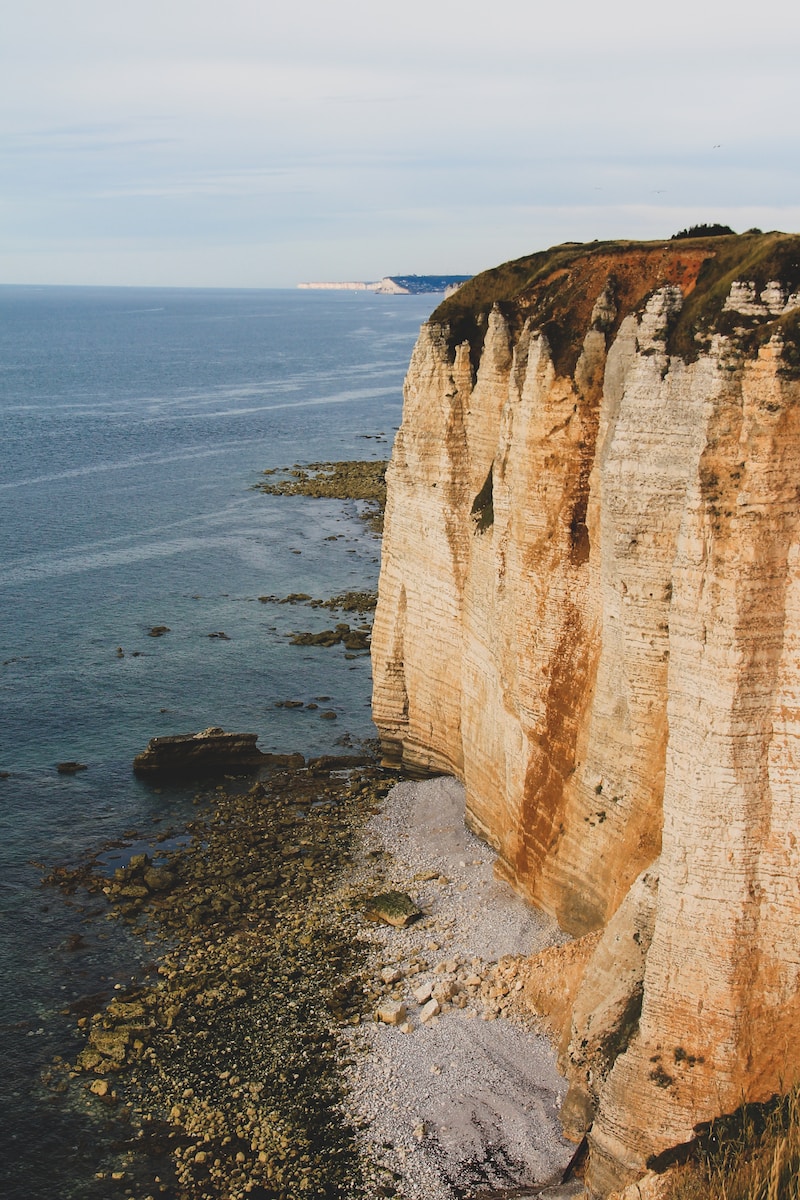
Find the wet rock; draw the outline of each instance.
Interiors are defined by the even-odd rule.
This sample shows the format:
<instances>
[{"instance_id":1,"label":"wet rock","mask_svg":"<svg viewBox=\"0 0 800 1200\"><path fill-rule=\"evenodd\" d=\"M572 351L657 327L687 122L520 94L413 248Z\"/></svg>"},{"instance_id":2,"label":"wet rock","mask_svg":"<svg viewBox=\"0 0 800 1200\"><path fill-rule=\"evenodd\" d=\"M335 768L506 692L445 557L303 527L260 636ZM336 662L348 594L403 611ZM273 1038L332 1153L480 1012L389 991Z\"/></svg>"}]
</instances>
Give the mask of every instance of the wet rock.
<instances>
[{"instance_id":1,"label":"wet rock","mask_svg":"<svg viewBox=\"0 0 800 1200\"><path fill-rule=\"evenodd\" d=\"M315 772L327 772L335 770L343 770L359 768L369 765L373 760L371 755L323 755L308 760L308 769Z\"/></svg>"},{"instance_id":2,"label":"wet rock","mask_svg":"<svg viewBox=\"0 0 800 1200\"><path fill-rule=\"evenodd\" d=\"M143 881L146 888L153 892L167 891L174 886L176 879L175 875L165 867L150 867L143 873Z\"/></svg>"},{"instance_id":3,"label":"wet rock","mask_svg":"<svg viewBox=\"0 0 800 1200\"><path fill-rule=\"evenodd\" d=\"M131 1033L127 1028L115 1029L98 1028L93 1026L90 1032L87 1047L78 1057L78 1065L81 1069L98 1073L117 1072L122 1070L126 1062L127 1052L131 1039Z\"/></svg>"},{"instance_id":4,"label":"wet rock","mask_svg":"<svg viewBox=\"0 0 800 1200\"><path fill-rule=\"evenodd\" d=\"M88 769L87 765L78 761L63 761L56 765L57 773L65 775L71 775Z\"/></svg>"},{"instance_id":5,"label":"wet rock","mask_svg":"<svg viewBox=\"0 0 800 1200\"><path fill-rule=\"evenodd\" d=\"M316 646L331 647L341 643L350 633L350 626L343 623L331 629L318 632L302 632L294 634L290 637L290 644L301 646Z\"/></svg>"},{"instance_id":6,"label":"wet rock","mask_svg":"<svg viewBox=\"0 0 800 1200\"><path fill-rule=\"evenodd\" d=\"M343 637L343 643L346 649L353 651L356 650L365 650L369 649L370 643L369 635L361 631L351 631Z\"/></svg>"},{"instance_id":7,"label":"wet rock","mask_svg":"<svg viewBox=\"0 0 800 1200\"><path fill-rule=\"evenodd\" d=\"M344 593L326 600L315 600L311 601L311 607L323 607L331 609L340 609L344 611L362 613L373 611L377 604L377 591L356 591Z\"/></svg>"},{"instance_id":8,"label":"wet rock","mask_svg":"<svg viewBox=\"0 0 800 1200\"><path fill-rule=\"evenodd\" d=\"M264 482L255 485L256 489L272 495L304 495L319 498L356 499L369 501L369 505L364 515L373 529L380 532L386 497L385 473L387 463L382 461L344 461L340 462L311 463L304 467L273 469L263 472L266 477L281 476L274 481Z\"/></svg>"},{"instance_id":9,"label":"wet rock","mask_svg":"<svg viewBox=\"0 0 800 1200\"><path fill-rule=\"evenodd\" d=\"M171 631L169 627L165 625L154 625L148 632L148 636L155 638L158 638Z\"/></svg>"},{"instance_id":10,"label":"wet rock","mask_svg":"<svg viewBox=\"0 0 800 1200\"><path fill-rule=\"evenodd\" d=\"M116 895L120 898L124 899L139 900L145 899L149 894L148 888L143 884L128 884L116 888Z\"/></svg>"}]
</instances>

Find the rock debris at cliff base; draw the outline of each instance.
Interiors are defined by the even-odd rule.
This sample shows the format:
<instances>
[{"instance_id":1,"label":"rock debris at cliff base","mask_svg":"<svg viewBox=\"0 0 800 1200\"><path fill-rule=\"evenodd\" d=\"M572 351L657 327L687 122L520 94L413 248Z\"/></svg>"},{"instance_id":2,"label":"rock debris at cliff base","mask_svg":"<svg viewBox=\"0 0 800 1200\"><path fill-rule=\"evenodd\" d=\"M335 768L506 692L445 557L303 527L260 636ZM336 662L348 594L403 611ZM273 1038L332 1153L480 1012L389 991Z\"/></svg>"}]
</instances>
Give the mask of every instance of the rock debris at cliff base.
<instances>
[{"instance_id":1,"label":"rock debris at cliff base","mask_svg":"<svg viewBox=\"0 0 800 1200\"><path fill-rule=\"evenodd\" d=\"M493 876L493 852L466 830L463 819L464 789L452 778L398 784L365 827L358 862L377 865L379 881L412 893L424 919L400 929L378 924L363 933L372 949L363 987L372 1018L352 1030L352 1088L347 1107L370 1153L390 1169L405 1200L446 1200L545 1185L560 1179L576 1148L561 1137L559 1111L565 1088L555 1066L555 1052L534 1021L523 997L528 955L563 937L554 925Z\"/></svg>"},{"instance_id":2,"label":"rock debris at cliff base","mask_svg":"<svg viewBox=\"0 0 800 1200\"><path fill-rule=\"evenodd\" d=\"M49 1083L116 1140L121 1150L96 1163L97 1194L187 1200L313 1196L335 1200L376 1196L454 1200L479 1187L549 1181L573 1152L558 1135L558 1105L563 1089L551 1050L525 1015L517 955L550 941L557 931L491 876L491 854L463 829L461 788L451 780L397 787L384 799L393 780L375 767L337 769L320 765L314 770L277 770L243 795L217 788L208 809L173 850L135 853L110 879L96 861L51 877L72 896L106 897L109 917L124 922L148 942L155 973L131 980L98 1009L78 1006L86 1043L73 1065L55 1064ZM396 883L415 895L420 919L403 929L367 920L364 909ZM399 1026L384 1025L387 1004L404 1013Z\"/></svg>"},{"instance_id":3,"label":"rock debris at cliff base","mask_svg":"<svg viewBox=\"0 0 800 1200\"><path fill-rule=\"evenodd\" d=\"M300 464L290 468L271 468L263 472L264 480L253 486L264 494L280 496L301 496L365 501L363 515L369 526L377 533L382 531L386 494L385 476L386 461L363 460Z\"/></svg>"}]
</instances>

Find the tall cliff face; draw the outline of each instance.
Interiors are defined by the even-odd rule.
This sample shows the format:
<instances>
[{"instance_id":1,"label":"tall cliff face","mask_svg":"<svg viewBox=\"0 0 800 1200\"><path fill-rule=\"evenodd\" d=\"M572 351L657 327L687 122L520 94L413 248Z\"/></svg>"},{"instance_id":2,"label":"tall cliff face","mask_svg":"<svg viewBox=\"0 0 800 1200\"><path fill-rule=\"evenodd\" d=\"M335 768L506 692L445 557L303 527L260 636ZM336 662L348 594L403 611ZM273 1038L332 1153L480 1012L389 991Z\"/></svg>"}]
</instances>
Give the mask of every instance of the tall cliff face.
<instances>
[{"instance_id":1,"label":"tall cliff face","mask_svg":"<svg viewBox=\"0 0 800 1200\"><path fill-rule=\"evenodd\" d=\"M614 954L630 960L622 932L602 939L576 1004L570 1060L590 1131L590 1183L598 1193L640 1172L652 1157L691 1138L696 1123L787 1086L800 1068L800 559L800 238L751 235L664 243L568 245L480 276L444 303L421 332L407 378L403 421L390 465L382 570L373 640L374 714L387 759L415 770L452 772L466 783L468 823L496 848L505 876L576 935L621 922L647 873L650 948L636 956L642 974L601 1072L581 1071L581 1039L597 981L614 976Z\"/></svg>"}]
</instances>

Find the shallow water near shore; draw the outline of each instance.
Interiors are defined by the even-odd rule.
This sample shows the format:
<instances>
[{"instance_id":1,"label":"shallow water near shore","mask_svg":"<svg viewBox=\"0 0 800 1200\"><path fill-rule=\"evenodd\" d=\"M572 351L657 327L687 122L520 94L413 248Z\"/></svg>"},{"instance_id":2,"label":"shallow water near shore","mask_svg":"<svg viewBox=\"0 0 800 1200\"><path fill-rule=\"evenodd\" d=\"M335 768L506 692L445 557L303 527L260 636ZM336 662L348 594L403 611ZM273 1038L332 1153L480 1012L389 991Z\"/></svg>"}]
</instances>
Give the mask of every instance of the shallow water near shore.
<instances>
[{"instance_id":1,"label":"shallow water near shore","mask_svg":"<svg viewBox=\"0 0 800 1200\"><path fill-rule=\"evenodd\" d=\"M5 1197L87 1196L101 1132L41 1082L55 1056L76 1053L75 1011L140 971L147 947L101 915L87 926L58 892L40 885L43 875L58 863L74 863L102 845L180 828L195 812L193 788L150 786L133 778L130 761L152 736L215 726L257 732L262 750L339 753L371 735L369 658L334 648L289 646L289 634L333 625L331 612L258 600L302 591L320 598L376 586L379 546L354 503L267 496L250 489L265 469L303 462L387 457L400 416L402 380L419 326L430 310L432 298L294 293L0 287L0 424L4 462L0 482L0 731L0 890L0 1028L4 1066L0 1116L6 1137L0 1173ZM77 775L59 775L55 764L68 759L87 764Z\"/></svg>"}]
</instances>

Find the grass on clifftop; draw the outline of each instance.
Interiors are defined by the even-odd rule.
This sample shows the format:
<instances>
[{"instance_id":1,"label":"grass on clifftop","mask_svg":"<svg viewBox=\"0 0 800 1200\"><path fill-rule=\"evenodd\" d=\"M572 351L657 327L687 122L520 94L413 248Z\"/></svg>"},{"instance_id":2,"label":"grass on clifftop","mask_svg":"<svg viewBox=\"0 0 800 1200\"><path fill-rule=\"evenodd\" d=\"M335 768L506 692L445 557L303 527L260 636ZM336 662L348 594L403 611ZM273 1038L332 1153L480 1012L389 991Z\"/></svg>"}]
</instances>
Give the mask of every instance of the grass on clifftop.
<instances>
[{"instance_id":1,"label":"grass on clifftop","mask_svg":"<svg viewBox=\"0 0 800 1200\"><path fill-rule=\"evenodd\" d=\"M703 1140L696 1160L676 1170L666 1200L800 1200L800 1086L796 1086L789 1094L769 1105L746 1106L737 1113L713 1122Z\"/></svg>"},{"instance_id":2,"label":"grass on clifftop","mask_svg":"<svg viewBox=\"0 0 800 1200\"><path fill-rule=\"evenodd\" d=\"M687 300L668 333L668 351L691 362L701 350L695 335L715 329L721 320L726 333L729 326L747 324L748 318L721 312L734 280L751 281L759 292L771 280L781 280L791 293L800 289L800 236L753 231L740 235L708 235L650 242L616 241L565 244L503 264L476 276L438 306L430 320L448 327L451 347L468 341L474 368L479 362L490 310L497 305L515 333L527 318L547 335L559 374L571 374L588 330L595 301L606 286L617 307L617 317L604 331L612 337L626 313L639 311L653 292L668 282L680 286ZM796 348L796 322L781 318L774 322L758 322L758 338L768 337L779 324L792 354Z\"/></svg>"},{"instance_id":3,"label":"grass on clifftop","mask_svg":"<svg viewBox=\"0 0 800 1200\"><path fill-rule=\"evenodd\" d=\"M737 313L723 314L722 310L733 281L740 280L752 282L758 294L772 280L781 280L792 294L800 288L800 237L777 233L716 239L715 253L705 260L699 272L695 289L687 298L670 336L669 349L687 360L695 359L699 349L694 333L718 327L723 332L731 332L734 326L743 324L742 317ZM772 328L773 321L761 325L765 331Z\"/></svg>"}]
</instances>

